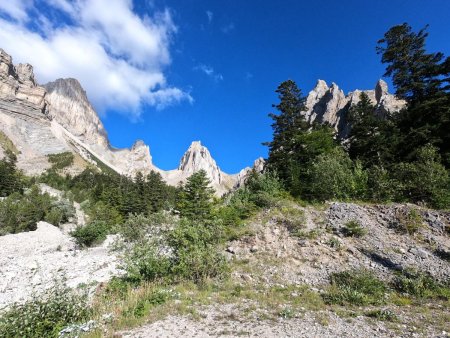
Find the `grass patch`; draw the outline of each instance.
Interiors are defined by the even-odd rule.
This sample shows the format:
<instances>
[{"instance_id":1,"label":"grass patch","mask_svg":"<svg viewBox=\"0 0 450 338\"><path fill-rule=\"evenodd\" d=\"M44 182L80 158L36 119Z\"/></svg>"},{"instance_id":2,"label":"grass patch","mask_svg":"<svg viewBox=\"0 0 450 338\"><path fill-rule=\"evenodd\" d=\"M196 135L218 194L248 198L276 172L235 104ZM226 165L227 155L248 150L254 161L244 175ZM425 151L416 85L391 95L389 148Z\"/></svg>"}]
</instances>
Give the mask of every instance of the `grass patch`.
<instances>
[{"instance_id":1,"label":"grass patch","mask_svg":"<svg viewBox=\"0 0 450 338\"><path fill-rule=\"evenodd\" d=\"M386 293L388 290L387 286L372 273L365 270L352 270L332 274L330 278L331 286L327 292L323 294L324 301L328 304L351 305L373 305L384 304L386 301Z\"/></svg>"},{"instance_id":2,"label":"grass patch","mask_svg":"<svg viewBox=\"0 0 450 338\"><path fill-rule=\"evenodd\" d=\"M375 310L372 310L365 313L367 317L378 319L377 320L394 322L398 320L398 318L395 313L390 310L386 309L379 309Z\"/></svg>"},{"instance_id":3,"label":"grass patch","mask_svg":"<svg viewBox=\"0 0 450 338\"><path fill-rule=\"evenodd\" d=\"M439 299L446 301L450 300L450 285L436 281L432 276L426 273L408 270L397 275L394 281L393 285L396 291L402 294L418 298Z\"/></svg>"}]
</instances>

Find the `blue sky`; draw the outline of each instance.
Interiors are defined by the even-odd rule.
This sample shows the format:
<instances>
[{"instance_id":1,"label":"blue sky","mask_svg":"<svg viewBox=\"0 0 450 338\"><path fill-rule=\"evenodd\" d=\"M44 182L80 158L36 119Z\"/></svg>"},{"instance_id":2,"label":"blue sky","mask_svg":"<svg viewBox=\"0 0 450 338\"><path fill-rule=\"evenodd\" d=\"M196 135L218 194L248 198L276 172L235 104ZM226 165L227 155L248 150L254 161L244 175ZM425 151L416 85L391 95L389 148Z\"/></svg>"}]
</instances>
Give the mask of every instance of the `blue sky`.
<instances>
[{"instance_id":1,"label":"blue sky","mask_svg":"<svg viewBox=\"0 0 450 338\"><path fill-rule=\"evenodd\" d=\"M143 139L150 147L154 163L163 169L174 169L192 140L200 140L208 147L222 170L233 173L250 164L258 157L267 155L267 149L260 143L271 139L271 121L267 116L277 99L274 91L281 82L289 78L295 80L306 96L319 78L331 83L335 82L346 92L356 89L372 89L385 70L375 50L376 42L393 25L407 22L417 30L430 23L428 43L429 50L450 54L450 0L320 1L282 1L252 0L242 1L170 0L136 1L132 4L126 0L93 0L87 5L83 1L49 0L27 0L11 10L0 3L0 40L7 43L0 46L11 53L16 61L33 63L29 56L38 50L55 62L59 67L41 63L42 57L35 57L35 69L39 80L43 82L52 77L78 77L101 114L112 144L117 147L129 147L137 139ZM92 69L64 54L67 47L80 43L95 62ZM16 30L23 30L22 38L28 43L17 46L17 38L8 40L7 29L11 23ZM89 36L98 36L98 45L91 46ZM34 42L38 46L32 50L25 49ZM115 10L113 18L104 13ZM97 53L99 45L106 51ZM57 50L56 56L47 56Z\"/></svg>"}]
</instances>

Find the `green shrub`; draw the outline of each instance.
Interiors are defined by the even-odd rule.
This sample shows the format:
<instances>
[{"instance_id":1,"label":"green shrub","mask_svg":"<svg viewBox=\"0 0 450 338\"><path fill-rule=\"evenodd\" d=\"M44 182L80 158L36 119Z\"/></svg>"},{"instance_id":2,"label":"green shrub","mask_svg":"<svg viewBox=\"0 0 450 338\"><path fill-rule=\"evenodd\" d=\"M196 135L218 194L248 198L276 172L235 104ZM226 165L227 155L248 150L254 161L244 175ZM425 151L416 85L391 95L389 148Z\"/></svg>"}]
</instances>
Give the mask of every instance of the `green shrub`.
<instances>
[{"instance_id":1,"label":"green shrub","mask_svg":"<svg viewBox=\"0 0 450 338\"><path fill-rule=\"evenodd\" d=\"M75 239L77 244L81 246L89 247L102 242L106 239L106 235L107 235L110 229L106 223L100 221L98 222L94 221L84 226L80 226L70 233Z\"/></svg>"},{"instance_id":2,"label":"green shrub","mask_svg":"<svg viewBox=\"0 0 450 338\"><path fill-rule=\"evenodd\" d=\"M147 241L143 241L134 245L130 253L126 256L125 261L126 279L133 283L139 283L145 281L153 281L163 279L170 277L171 261L168 257L157 253L157 250L153 244Z\"/></svg>"},{"instance_id":3,"label":"green shrub","mask_svg":"<svg viewBox=\"0 0 450 338\"><path fill-rule=\"evenodd\" d=\"M360 165L354 167L354 164L346 152L340 148L334 148L331 152L322 154L315 159L310 168L308 174L308 183L309 197L313 199L321 201L333 199L339 199L343 200L355 197L360 197L365 194L367 181L367 176Z\"/></svg>"},{"instance_id":4,"label":"green shrub","mask_svg":"<svg viewBox=\"0 0 450 338\"><path fill-rule=\"evenodd\" d=\"M362 226L359 221L355 220L349 220L344 226L342 230L343 234L348 237L360 237L364 236L367 232Z\"/></svg>"},{"instance_id":5,"label":"green shrub","mask_svg":"<svg viewBox=\"0 0 450 338\"><path fill-rule=\"evenodd\" d=\"M416 233L424 224L423 218L418 210L413 208L409 208L405 209L400 209L396 211L395 216L395 222L391 225L399 231L403 233L412 234Z\"/></svg>"},{"instance_id":6,"label":"green shrub","mask_svg":"<svg viewBox=\"0 0 450 338\"><path fill-rule=\"evenodd\" d=\"M54 199L47 194L41 194L37 186L33 186L22 195L18 193L12 194L2 201L0 201L0 234L15 233L26 231L31 231L36 230L36 223L45 219L47 213L50 213Z\"/></svg>"},{"instance_id":7,"label":"green shrub","mask_svg":"<svg viewBox=\"0 0 450 338\"><path fill-rule=\"evenodd\" d=\"M335 249L340 250L341 248L341 242L335 237L331 237L327 243L330 247Z\"/></svg>"},{"instance_id":8,"label":"green shrub","mask_svg":"<svg viewBox=\"0 0 450 338\"><path fill-rule=\"evenodd\" d=\"M49 161L52 165L52 169L55 170L60 170L65 168L73 164L74 159L74 155L70 152L62 152L64 153L52 154L47 155Z\"/></svg>"},{"instance_id":9,"label":"green shrub","mask_svg":"<svg viewBox=\"0 0 450 338\"><path fill-rule=\"evenodd\" d=\"M417 151L416 161L408 163L400 163L395 166L393 173L397 182L397 188L399 192L399 199L406 199L412 202L424 202L433 207L438 208L448 208L450 205L450 180L448 172L442 164L438 149L430 145L426 145Z\"/></svg>"},{"instance_id":10,"label":"green shrub","mask_svg":"<svg viewBox=\"0 0 450 338\"><path fill-rule=\"evenodd\" d=\"M394 281L394 288L399 292L412 296L422 298L443 298L449 301L450 297L450 285L445 285L435 280L432 276L427 273L419 272L411 270L407 270L402 272L397 275Z\"/></svg>"},{"instance_id":11,"label":"green shrub","mask_svg":"<svg viewBox=\"0 0 450 338\"><path fill-rule=\"evenodd\" d=\"M3 313L0 313L0 337L23 337L25 338L58 337L59 331L69 324L80 322L87 320L91 312L87 302L87 296L78 294L71 290L60 285L56 285L41 295L36 295L33 299L22 304L18 303L13 305Z\"/></svg>"},{"instance_id":12,"label":"green shrub","mask_svg":"<svg viewBox=\"0 0 450 338\"><path fill-rule=\"evenodd\" d=\"M88 208L87 212L91 220L103 222L107 224L109 228L113 229L118 228L116 227L124 221L121 215L117 210L117 209L109 205L108 205L101 201L99 201L89 208Z\"/></svg>"},{"instance_id":13,"label":"green shrub","mask_svg":"<svg viewBox=\"0 0 450 338\"><path fill-rule=\"evenodd\" d=\"M323 295L324 301L329 304L337 304L344 305L348 304L355 305L375 305L385 303L385 294L388 290L385 284L370 272L365 270L352 270L332 274L330 277L331 286L328 292Z\"/></svg>"},{"instance_id":14,"label":"green shrub","mask_svg":"<svg viewBox=\"0 0 450 338\"><path fill-rule=\"evenodd\" d=\"M398 318L395 313L390 310L384 309L382 310L374 310L370 311L365 314L368 318L369 317L384 321L389 321L393 322L398 320Z\"/></svg>"},{"instance_id":15,"label":"green shrub","mask_svg":"<svg viewBox=\"0 0 450 338\"><path fill-rule=\"evenodd\" d=\"M63 212L60 209L56 208L51 208L49 212L46 213L44 220L49 223L53 225L58 226L62 223L64 216Z\"/></svg>"}]
</instances>

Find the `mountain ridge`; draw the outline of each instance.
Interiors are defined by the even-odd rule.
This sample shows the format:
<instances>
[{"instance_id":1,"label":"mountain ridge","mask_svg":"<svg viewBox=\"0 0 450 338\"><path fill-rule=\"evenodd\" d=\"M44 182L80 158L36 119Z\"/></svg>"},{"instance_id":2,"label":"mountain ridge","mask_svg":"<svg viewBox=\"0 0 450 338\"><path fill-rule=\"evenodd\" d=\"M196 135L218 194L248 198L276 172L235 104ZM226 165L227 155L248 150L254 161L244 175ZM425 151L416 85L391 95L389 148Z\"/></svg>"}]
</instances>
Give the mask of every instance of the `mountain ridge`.
<instances>
[{"instance_id":1,"label":"mountain ridge","mask_svg":"<svg viewBox=\"0 0 450 338\"><path fill-rule=\"evenodd\" d=\"M114 148L110 143L107 132L97 113L89 101L86 92L75 78L58 79L41 86L35 81L32 64L13 64L12 57L0 48L0 129L20 151L18 155L18 166L29 174L39 174L50 167L47 155L70 151L79 157L78 167L72 168L75 172L79 172L90 163L94 165L99 161L118 173L129 176L133 176L140 171L145 175L153 171L158 172L168 184L177 185L199 170L205 170L213 188L220 195L242 185L251 168L247 167L235 174L228 174L222 171L207 148L198 141L194 141L183 155L177 168L166 171L154 165L149 146L139 139L129 148ZM346 115L350 106L358 102L361 89L346 94L333 82L330 87L324 80L318 80L314 89L310 91L306 99L305 118L310 122L328 123L335 129L340 138L345 138L349 131ZM374 90L364 90L376 107L376 113L382 115L390 114L402 108L406 104L388 92L387 83L379 79ZM260 158L255 161L253 168L262 171L265 161Z\"/></svg>"}]
</instances>

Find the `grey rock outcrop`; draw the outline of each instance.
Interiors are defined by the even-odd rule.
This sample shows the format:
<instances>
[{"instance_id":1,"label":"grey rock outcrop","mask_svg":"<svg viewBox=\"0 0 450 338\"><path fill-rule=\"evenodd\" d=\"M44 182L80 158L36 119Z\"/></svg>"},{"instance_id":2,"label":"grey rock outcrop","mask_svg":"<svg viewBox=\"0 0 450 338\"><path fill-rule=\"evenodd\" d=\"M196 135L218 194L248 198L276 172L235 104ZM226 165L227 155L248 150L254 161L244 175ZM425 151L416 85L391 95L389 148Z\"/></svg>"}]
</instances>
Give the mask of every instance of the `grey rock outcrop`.
<instances>
[{"instance_id":1,"label":"grey rock outcrop","mask_svg":"<svg viewBox=\"0 0 450 338\"><path fill-rule=\"evenodd\" d=\"M383 117L398 111L406 105L405 101L397 99L396 97L388 92L388 86L386 82L380 79L377 83L374 90L356 90L345 95L343 91L334 83L329 87L325 81L319 79L314 89L310 91L306 99L306 104L307 110L304 115L310 123L314 122L327 123L337 131L339 137L344 138L347 136L350 129L347 119L347 115L350 107L358 103L361 92L366 93L376 108L373 113Z\"/></svg>"},{"instance_id":2,"label":"grey rock outcrop","mask_svg":"<svg viewBox=\"0 0 450 338\"><path fill-rule=\"evenodd\" d=\"M88 99L86 93L76 79L68 78L70 79L59 79L53 82L47 83L44 87L47 92L46 98L49 103L49 115L54 119L62 126L83 142L93 146L97 145L105 148L109 146L107 135L103 125Z\"/></svg>"},{"instance_id":3,"label":"grey rock outcrop","mask_svg":"<svg viewBox=\"0 0 450 338\"><path fill-rule=\"evenodd\" d=\"M254 163L252 167L247 167L241 170L238 174L234 175L235 177L235 188L237 188L242 187L245 183L249 174L252 170L254 170L259 173L262 173L266 162L265 161L262 157L260 157L254 161Z\"/></svg>"}]
</instances>

